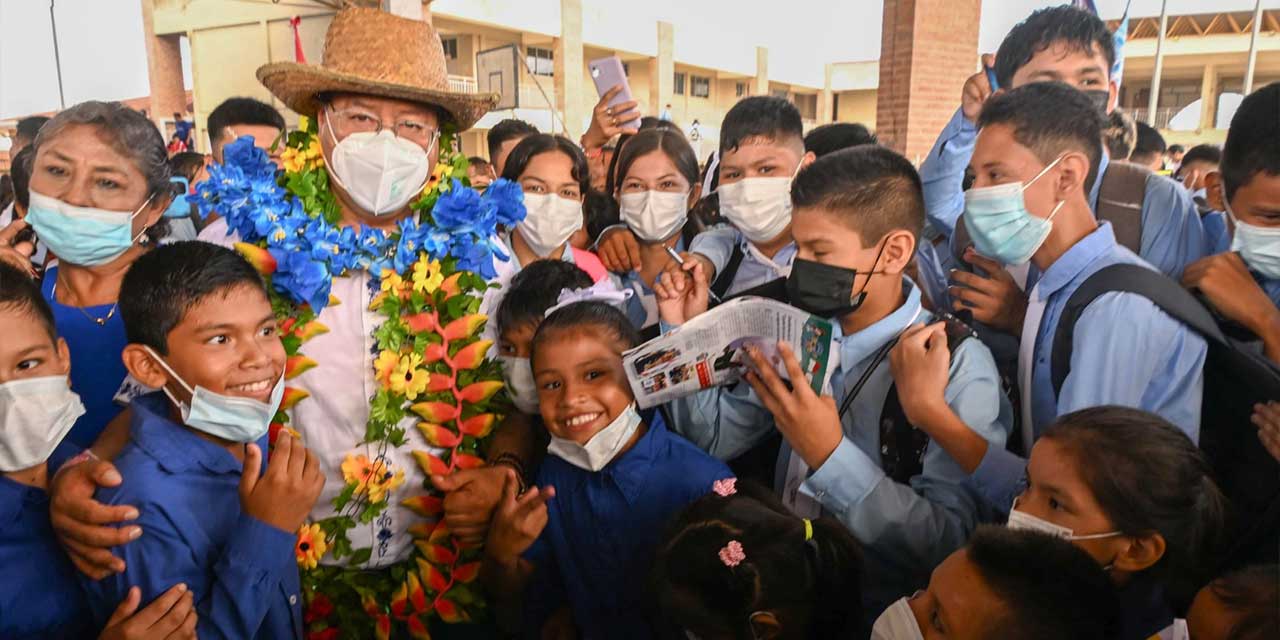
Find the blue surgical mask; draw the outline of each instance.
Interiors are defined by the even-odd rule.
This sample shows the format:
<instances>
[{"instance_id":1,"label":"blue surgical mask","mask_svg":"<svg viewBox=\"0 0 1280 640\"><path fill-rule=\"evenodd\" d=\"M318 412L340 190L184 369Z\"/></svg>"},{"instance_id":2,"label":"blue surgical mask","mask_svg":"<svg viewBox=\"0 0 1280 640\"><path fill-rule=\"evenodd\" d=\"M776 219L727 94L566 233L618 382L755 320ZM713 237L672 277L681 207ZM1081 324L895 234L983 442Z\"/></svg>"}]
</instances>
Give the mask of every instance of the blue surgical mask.
<instances>
[{"instance_id":1,"label":"blue surgical mask","mask_svg":"<svg viewBox=\"0 0 1280 640\"><path fill-rule=\"evenodd\" d=\"M175 176L170 179L170 183L181 185L181 189L172 199L163 216L168 219L177 218L186 218L191 216L191 206L186 197L189 190L189 182L185 177L179 176Z\"/></svg>"},{"instance_id":2,"label":"blue surgical mask","mask_svg":"<svg viewBox=\"0 0 1280 640\"><path fill-rule=\"evenodd\" d=\"M133 212L107 210L75 206L31 190L28 211L25 219L48 249L62 261L79 266L92 267L108 263L120 256L145 234L145 228L135 236L132 231L132 221L152 201L151 196Z\"/></svg>"},{"instance_id":3,"label":"blue surgical mask","mask_svg":"<svg viewBox=\"0 0 1280 640\"><path fill-rule=\"evenodd\" d=\"M1224 186L1222 195L1225 211L1234 224L1235 228L1230 249L1239 254L1248 268L1269 279L1280 279L1280 228L1263 227L1241 222L1235 216L1226 197Z\"/></svg>"},{"instance_id":4,"label":"blue surgical mask","mask_svg":"<svg viewBox=\"0 0 1280 640\"><path fill-rule=\"evenodd\" d=\"M1047 218L1040 218L1027 211L1023 191L1043 176L1060 161L1059 156L1026 184L1016 182L980 188L971 188L965 194L964 222L978 252L1007 265L1019 265L1027 262L1046 240L1052 229L1051 221L1066 201L1060 201Z\"/></svg>"},{"instance_id":5,"label":"blue surgical mask","mask_svg":"<svg viewBox=\"0 0 1280 640\"><path fill-rule=\"evenodd\" d=\"M192 396L190 404L179 401L165 387L164 392L180 410L185 424L190 427L224 440L245 443L255 442L268 432L272 420L280 404L284 390L283 375L275 384L268 404L248 398L221 395L199 386L193 388L172 370L167 363L148 347L151 356Z\"/></svg>"}]
</instances>

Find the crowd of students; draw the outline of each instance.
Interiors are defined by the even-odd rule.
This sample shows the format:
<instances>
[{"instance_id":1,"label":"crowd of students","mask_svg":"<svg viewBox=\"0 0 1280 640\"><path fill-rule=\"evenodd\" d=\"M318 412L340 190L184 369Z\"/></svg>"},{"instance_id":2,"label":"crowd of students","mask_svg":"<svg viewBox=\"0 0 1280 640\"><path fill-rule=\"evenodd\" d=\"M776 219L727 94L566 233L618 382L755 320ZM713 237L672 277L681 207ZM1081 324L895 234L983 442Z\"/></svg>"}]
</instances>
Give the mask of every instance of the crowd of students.
<instances>
[{"instance_id":1,"label":"crowd of students","mask_svg":"<svg viewBox=\"0 0 1280 640\"><path fill-rule=\"evenodd\" d=\"M469 187L483 192L502 177L520 186L526 216L493 240L506 249L482 303L512 408L488 445L486 466L394 485L387 515L350 535L372 554L352 569L376 573L410 553L412 514L399 505L433 485L452 535L484 550L479 579L492 605L492 620L432 627L435 637L1020 639L1201 640L1271 638L1280 626L1280 116L1280 82L1260 88L1240 103L1223 147L1193 146L1168 178L1129 155L1144 139L1118 117L1112 34L1095 15L1068 6L1039 10L1016 26L964 86L959 107L919 169L859 125L833 124L805 133L798 110L780 97L744 97L723 118L718 151L702 163L678 127L602 97L580 142L507 119L488 131L488 158L468 159ZM0 560L12 573L0 586L0 638L318 638L299 577L296 531L333 513L345 456L369 419L371 314L359 303L326 307L317 317L329 329L308 346L325 370L295 379L312 398L290 412L306 439L266 434L282 398L287 359L276 314L259 273L230 247L239 237L224 218L199 216L184 196L224 161L227 144L248 138L278 161L284 118L263 102L233 97L209 115L211 157L166 154L165 139L145 116L117 103L87 102L19 127L13 172L14 204L0 227ZM414 211L383 188L392 169L427 178L439 155L434 130L473 125L480 102L436 88L338 82L303 95L258 73L287 105L319 122L320 161L330 173L341 224L390 229ZM805 378L791 344L777 344L778 363L752 347L743 381L640 410L623 367L623 353L708 311L723 299L768 296L834 322L838 358L828 389L787 382ZM391 140L414 148L399 168L387 146L361 157L359 118L396 123ZM333 294L355 302L369 295L369 272L334 277ZM395 20L374 10L344 9L334 25ZM414 468L408 448L385 453L387 466Z\"/></svg>"}]
</instances>

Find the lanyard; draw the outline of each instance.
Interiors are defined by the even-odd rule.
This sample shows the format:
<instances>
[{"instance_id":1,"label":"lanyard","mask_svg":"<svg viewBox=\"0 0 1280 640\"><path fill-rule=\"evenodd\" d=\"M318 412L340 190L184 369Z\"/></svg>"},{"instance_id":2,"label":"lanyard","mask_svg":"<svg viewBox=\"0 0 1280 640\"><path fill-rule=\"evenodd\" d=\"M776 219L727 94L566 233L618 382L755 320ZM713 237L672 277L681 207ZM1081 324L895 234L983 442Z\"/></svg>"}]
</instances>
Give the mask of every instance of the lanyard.
<instances>
[{"instance_id":1,"label":"lanyard","mask_svg":"<svg viewBox=\"0 0 1280 640\"><path fill-rule=\"evenodd\" d=\"M898 343L902 333L914 323L923 309L919 307L916 312L906 324L903 329L877 351L874 356L871 363L864 371L852 388L845 394L840 406L838 416L843 421L844 415L874 372L887 356L892 348Z\"/></svg>"}]
</instances>

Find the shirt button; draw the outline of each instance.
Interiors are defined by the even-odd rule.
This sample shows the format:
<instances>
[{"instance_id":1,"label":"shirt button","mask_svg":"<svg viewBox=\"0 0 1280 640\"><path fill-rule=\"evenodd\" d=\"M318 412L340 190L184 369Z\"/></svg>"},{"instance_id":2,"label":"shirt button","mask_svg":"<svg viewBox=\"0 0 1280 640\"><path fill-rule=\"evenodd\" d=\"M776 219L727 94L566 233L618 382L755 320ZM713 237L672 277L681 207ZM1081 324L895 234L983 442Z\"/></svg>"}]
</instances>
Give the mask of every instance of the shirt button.
<instances>
[{"instance_id":1,"label":"shirt button","mask_svg":"<svg viewBox=\"0 0 1280 640\"><path fill-rule=\"evenodd\" d=\"M289 597L289 601L290 605L296 605L298 600L297 595L292 595Z\"/></svg>"}]
</instances>

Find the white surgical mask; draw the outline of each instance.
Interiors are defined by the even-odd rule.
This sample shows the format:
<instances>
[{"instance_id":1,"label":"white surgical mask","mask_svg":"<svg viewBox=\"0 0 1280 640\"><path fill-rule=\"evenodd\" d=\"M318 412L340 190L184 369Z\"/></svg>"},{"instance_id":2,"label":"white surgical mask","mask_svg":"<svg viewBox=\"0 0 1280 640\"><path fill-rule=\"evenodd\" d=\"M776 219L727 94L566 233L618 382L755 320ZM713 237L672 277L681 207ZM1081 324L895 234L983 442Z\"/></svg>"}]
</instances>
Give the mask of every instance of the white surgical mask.
<instances>
[{"instance_id":1,"label":"white surgical mask","mask_svg":"<svg viewBox=\"0 0 1280 640\"><path fill-rule=\"evenodd\" d=\"M688 192L673 193L673 192L649 191L622 194L619 199L620 217L641 240L652 243L664 241L682 228L687 219Z\"/></svg>"},{"instance_id":2,"label":"white surgical mask","mask_svg":"<svg viewBox=\"0 0 1280 640\"><path fill-rule=\"evenodd\" d=\"M766 242L780 235L791 222L792 204L790 194L792 182L799 170L799 166L791 177L756 177L746 178L731 184L721 184L717 190L722 214L753 243Z\"/></svg>"},{"instance_id":3,"label":"white surgical mask","mask_svg":"<svg viewBox=\"0 0 1280 640\"><path fill-rule=\"evenodd\" d=\"M539 401L534 377L532 372L530 359L510 356L498 356L503 368L505 382L511 398L518 409L523 413L533 415L539 415Z\"/></svg>"},{"instance_id":4,"label":"white surgical mask","mask_svg":"<svg viewBox=\"0 0 1280 640\"><path fill-rule=\"evenodd\" d=\"M1226 212L1234 224L1234 232L1230 248L1231 251L1239 253L1248 268L1270 279L1280 279L1280 228L1263 227L1241 222L1234 214L1227 199L1224 186L1222 186L1222 197Z\"/></svg>"},{"instance_id":5,"label":"white surgical mask","mask_svg":"<svg viewBox=\"0 0 1280 640\"><path fill-rule=\"evenodd\" d=\"M85 410L79 396L70 389L67 375L14 380L0 385L0 423L3 427L3 436L0 440L0 473L24 470L46 461Z\"/></svg>"},{"instance_id":6,"label":"white surgical mask","mask_svg":"<svg viewBox=\"0 0 1280 640\"><path fill-rule=\"evenodd\" d=\"M180 410L184 423L188 426L227 441L245 443L255 442L268 432L270 424L280 404L284 389L283 375L275 384L269 402L265 403L250 398L221 395L199 386L193 388L172 370L167 363L148 347L152 356L191 396L190 404L178 401L166 387L163 391Z\"/></svg>"},{"instance_id":7,"label":"white surgical mask","mask_svg":"<svg viewBox=\"0 0 1280 640\"><path fill-rule=\"evenodd\" d=\"M607 466L632 437L642 421L634 402L629 405L607 426L596 434L583 446L573 441L552 436L548 448L548 452L579 468L596 473Z\"/></svg>"},{"instance_id":8,"label":"white surgical mask","mask_svg":"<svg viewBox=\"0 0 1280 640\"><path fill-rule=\"evenodd\" d=\"M872 629L871 640L923 640L923 636L909 603L910 598L904 597L892 603L876 620Z\"/></svg>"},{"instance_id":9,"label":"white surgical mask","mask_svg":"<svg viewBox=\"0 0 1280 640\"><path fill-rule=\"evenodd\" d=\"M549 194L533 194L525 193L524 200L527 216L515 226L532 251L540 258L546 258L557 249L563 246L574 233L582 228L584 222L581 202Z\"/></svg>"},{"instance_id":10,"label":"white surgical mask","mask_svg":"<svg viewBox=\"0 0 1280 640\"><path fill-rule=\"evenodd\" d=\"M330 124L325 124L335 144L328 169L331 176L361 208L376 216L397 212L422 191L431 168L428 153L419 145L399 137L387 128L377 132L354 133L337 142Z\"/></svg>"},{"instance_id":11,"label":"white surgical mask","mask_svg":"<svg viewBox=\"0 0 1280 640\"><path fill-rule=\"evenodd\" d=\"M1014 503L1006 524L1009 529L1036 531L1048 534L1069 541L1100 539L1123 535L1121 531L1084 535L1075 535L1072 529L1039 518L1030 514L1017 510L1017 498Z\"/></svg>"}]
</instances>

